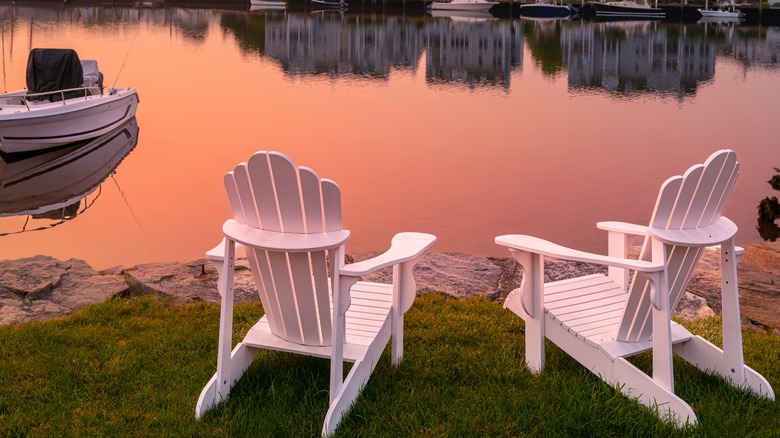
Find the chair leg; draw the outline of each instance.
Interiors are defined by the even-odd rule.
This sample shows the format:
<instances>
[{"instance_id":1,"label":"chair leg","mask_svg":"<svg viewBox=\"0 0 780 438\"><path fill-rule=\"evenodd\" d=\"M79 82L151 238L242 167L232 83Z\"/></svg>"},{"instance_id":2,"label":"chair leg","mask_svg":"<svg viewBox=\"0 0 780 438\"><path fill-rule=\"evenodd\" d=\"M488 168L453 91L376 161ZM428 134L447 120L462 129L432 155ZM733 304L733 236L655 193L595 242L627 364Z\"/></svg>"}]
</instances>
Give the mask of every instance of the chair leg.
<instances>
[{"instance_id":1,"label":"chair leg","mask_svg":"<svg viewBox=\"0 0 780 438\"><path fill-rule=\"evenodd\" d=\"M235 249L235 243L228 239L225 244L222 270L219 274L219 288L222 293L220 318L219 341L217 367L217 375L216 388L217 396L223 399L227 399L230 390L233 384L233 380L230 371L230 363L232 344L233 300Z\"/></svg>"},{"instance_id":2,"label":"chair leg","mask_svg":"<svg viewBox=\"0 0 780 438\"><path fill-rule=\"evenodd\" d=\"M391 333L391 321L388 317L373 342L369 347L362 359L355 362L338 390L332 394L331 401L323 426L322 435L329 436L334 433L342 418L349 410L362 389L367 382L384 350Z\"/></svg>"},{"instance_id":3,"label":"chair leg","mask_svg":"<svg viewBox=\"0 0 780 438\"><path fill-rule=\"evenodd\" d=\"M730 375L724 375L727 379L732 380L733 384L740 385L746 380L743 369L744 361L743 354L741 326L737 280L736 257L733 239L721 244L722 293L723 353L724 371L729 371Z\"/></svg>"},{"instance_id":4,"label":"chair leg","mask_svg":"<svg viewBox=\"0 0 780 438\"><path fill-rule=\"evenodd\" d=\"M400 362L403 356L403 333L404 315L402 307L402 291L403 284L402 280L403 273L400 266L396 264L393 267L393 302L391 312L391 362L393 366L397 366Z\"/></svg>"},{"instance_id":5,"label":"chair leg","mask_svg":"<svg viewBox=\"0 0 780 438\"><path fill-rule=\"evenodd\" d=\"M734 374L731 367L727 365L724 351L700 336L694 336L690 340L674 345L674 352L687 361L702 371L719 375L732 385L738 388L750 390L756 394L772 400L775 398L772 387L764 377L746 365L741 366L741 374L744 375L744 380L736 381L731 378Z\"/></svg>"},{"instance_id":6,"label":"chair leg","mask_svg":"<svg viewBox=\"0 0 780 438\"><path fill-rule=\"evenodd\" d=\"M544 294L544 257L538 254L534 254L522 251L517 251L512 253L523 272L523 278L519 290L519 296L512 297L512 303L508 302L504 306L509 308L516 307L513 311L521 316L525 321L526 364L531 372L538 373L543 371L545 358L545 331ZM517 308L517 300L521 306Z\"/></svg>"},{"instance_id":7,"label":"chair leg","mask_svg":"<svg viewBox=\"0 0 780 438\"><path fill-rule=\"evenodd\" d=\"M661 384L627 361L623 358L616 358L613 364L613 380L611 384L627 396L635 399L652 409L657 409L657 414L663 419L676 422L680 427L689 424L696 424L698 420L692 409L687 403Z\"/></svg>"}]
</instances>

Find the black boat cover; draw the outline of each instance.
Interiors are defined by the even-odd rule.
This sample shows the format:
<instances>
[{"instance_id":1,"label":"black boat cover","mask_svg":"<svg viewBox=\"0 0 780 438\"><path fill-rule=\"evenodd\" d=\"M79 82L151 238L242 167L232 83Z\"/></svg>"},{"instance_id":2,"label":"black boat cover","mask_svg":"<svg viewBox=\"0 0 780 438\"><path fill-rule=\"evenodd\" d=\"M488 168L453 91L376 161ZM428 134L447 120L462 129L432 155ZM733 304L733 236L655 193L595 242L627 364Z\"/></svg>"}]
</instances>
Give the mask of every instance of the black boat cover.
<instances>
[{"instance_id":1,"label":"black boat cover","mask_svg":"<svg viewBox=\"0 0 780 438\"><path fill-rule=\"evenodd\" d=\"M83 84L83 70L77 53L71 49L32 49L29 55L26 78L28 91L32 93L41 93L79 87Z\"/></svg>"}]
</instances>

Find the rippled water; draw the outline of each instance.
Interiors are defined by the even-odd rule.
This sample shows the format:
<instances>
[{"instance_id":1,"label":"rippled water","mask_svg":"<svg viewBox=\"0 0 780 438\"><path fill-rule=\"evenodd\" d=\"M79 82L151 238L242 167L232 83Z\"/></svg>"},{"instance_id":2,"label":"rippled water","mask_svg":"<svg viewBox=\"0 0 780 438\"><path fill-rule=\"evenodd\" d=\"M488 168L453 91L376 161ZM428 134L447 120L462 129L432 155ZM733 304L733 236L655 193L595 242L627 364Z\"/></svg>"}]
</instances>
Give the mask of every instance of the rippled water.
<instances>
[{"instance_id":1,"label":"rippled water","mask_svg":"<svg viewBox=\"0 0 780 438\"><path fill-rule=\"evenodd\" d=\"M440 236L434 250L506 255L492 240L497 234L530 233L585 250L606 251L606 236L593 225L602 219L647 223L661 182L722 147L737 150L743 173L725 213L740 226L738 244L761 241L756 225L756 206L766 196L777 195L767 183L780 163L776 133L780 28L711 23L613 22L541 22L510 19L300 13L190 9L138 9L100 6L44 8L1 6L4 90L24 88L27 54L32 47L71 47L84 59L97 59L107 85L133 86L140 92L137 144L108 178L62 221L23 214L0 218L0 258L16 258L40 253L62 258L82 258L98 268L119 264L196 259L219 240L221 224L230 214L222 186L222 175L257 150L276 149L340 184L344 198L345 226L353 231L348 251L382 250L396 231L427 231Z\"/></svg>"}]
</instances>

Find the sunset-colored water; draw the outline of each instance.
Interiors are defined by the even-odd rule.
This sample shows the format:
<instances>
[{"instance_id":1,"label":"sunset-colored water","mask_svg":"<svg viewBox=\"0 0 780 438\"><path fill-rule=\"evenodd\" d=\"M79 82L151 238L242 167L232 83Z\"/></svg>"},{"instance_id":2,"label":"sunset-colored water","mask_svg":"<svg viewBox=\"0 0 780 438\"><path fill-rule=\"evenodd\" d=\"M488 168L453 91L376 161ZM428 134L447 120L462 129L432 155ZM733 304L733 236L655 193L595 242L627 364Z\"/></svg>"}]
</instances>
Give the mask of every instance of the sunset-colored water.
<instances>
[{"instance_id":1,"label":"sunset-colored water","mask_svg":"<svg viewBox=\"0 0 780 438\"><path fill-rule=\"evenodd\" d=\"M140 94L138 144L103 184L93 204L74 219L49 229L0 236L0 260L43 254L63 259L82 258L96 268L162 261L186 261L198 258L221 238L221 225L230 215L221 176L259 149L274 149L338 182L342 189L345 227L352 231L348 252L383 250L397 231L424 231L440 237L433 250L504 256L493 237L508 233L532 234L581 249L605 252L607 235L594 227L601 219L647 223L661 182L723 147L736 150L743 170L725 213L741 227L737 243L759 242L755 209L763 197L776 195L767 182L780 162L776 136L780 43L780 28L660 23L525 22L519 19L457 20L449 18L298 14L186 9L40 8L2 6L3 88L8 91L24 88L27 53L34 47L73 47L83 59L97 59L107 86L134 86ZM25 216L0 217L0 233L9 233L45 223Z\"/></svg>"}]
</instances>

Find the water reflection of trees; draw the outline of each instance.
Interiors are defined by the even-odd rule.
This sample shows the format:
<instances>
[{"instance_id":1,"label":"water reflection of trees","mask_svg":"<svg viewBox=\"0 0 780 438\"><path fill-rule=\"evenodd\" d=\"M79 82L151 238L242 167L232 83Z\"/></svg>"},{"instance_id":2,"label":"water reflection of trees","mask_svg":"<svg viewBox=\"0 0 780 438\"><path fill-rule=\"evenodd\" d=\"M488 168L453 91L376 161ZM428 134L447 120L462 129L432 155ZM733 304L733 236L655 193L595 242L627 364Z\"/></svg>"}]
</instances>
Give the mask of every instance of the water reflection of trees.
<instances>
[{"instance_id":1,"label":"water reflection of trees","mask_svg":"<svg viewBox=\"0 0 780 438\"><path fill-rule=\"evenodd\" d=\"M626 95L647 92L675 95L679 98L695 93L700 83L712 80L715 68L716 46L714 41L706 38L703 34L683 25L673 25L652 21L587 23L566 31L562 38L567 56L565 63L569 71L569 83L572 88L598 88Z\"/></svg>"},{"instance_id":2,"label":"water reflection of trees","mask_svg":"<svg viewBox=\"0 0 780 438\"><path fill-rule=\"evenodd\" d=\"M562 39L562 25L571 23L563 20L540 20L538 21L524 21L523 32L532 57L535 62L540 68L543 74L549 76L555 76L564 70L564 57Z\"/></svg>"},{"instance_id":3,"label":"water reflection of trees","mask_svg":"<svg viewBox=\"0 0 780 438\"><path fill-rule=\"evenodd\" d=\"M79 25L85 27L112 29L123 25L136 25L141 23L156 26L169 27L177 31L184 37L196 43L202 43L208 35L209 26L215 15L214 11L205 9L194 9L170 7L166 8L134 8L105 5L95 6L64 6L68 3L53 3L37 6L26 6L6 5L0 6L0 17L4 23L13 23L21 21L27 21L36 25L66 24Z\"/></svg>"},{"instance_id":4,"label":"water reflection of trees","mask_svg":"<svg viewBox=\"0 0 780 438\"><path fill-rule=\"evenodd\" d=\"M517 23L494 20L454 20L447 17L436 19L326 14L255 14L249 17L239 13L225 13L220 25L234 34L242 51L267 57L278 61L286 73L292 75L326 74L332 77L345 74L381 79L388 78L392 70L407 69L416 70L424 52L426 64L426 77L430 82L441 83L459 82L472 87L478 85L508 88L511 71L522 63L522 36Z\"/></svg>"},{"instance_id":5,"label":"water reflection of trees","mask_svg":"<svg viewBox=\"0 0 780 438\"><path fill-rule=\"evenodd\" d=\"M780 28L760 26L740 26L732 23L679 24L650 21L600 23L588 21L548 22L448 17L399 16L343 14L293 14L286 12L263 14L241 11L165 7L161 8L135 8L110 5L74 5L53 2L42 6L2 5L0 11L5 31L12 31L17 23L30 22L29 28L61 23L88 27L112 29L123 26L165 26L195 44L203 44L215 24L234 37L242 52L277 60L290 75L323 74L334 76L348 74L383 79L394 69L416 69L425 53L426 77L430 83L459 83L471 86L496 86L508 89L512 73L522 68L523 40L527 43L531 58L546 76L567 74L571 90L602 90L624 96L646 93L683 97L697 92L700 84L713 80L716 58L731 58L746 69L780 69Z\"/></svg>"}]
</instances>

